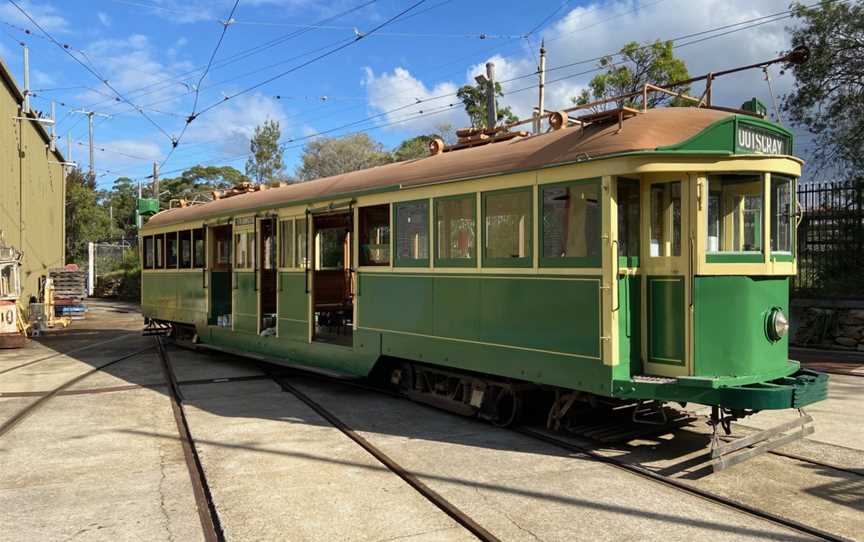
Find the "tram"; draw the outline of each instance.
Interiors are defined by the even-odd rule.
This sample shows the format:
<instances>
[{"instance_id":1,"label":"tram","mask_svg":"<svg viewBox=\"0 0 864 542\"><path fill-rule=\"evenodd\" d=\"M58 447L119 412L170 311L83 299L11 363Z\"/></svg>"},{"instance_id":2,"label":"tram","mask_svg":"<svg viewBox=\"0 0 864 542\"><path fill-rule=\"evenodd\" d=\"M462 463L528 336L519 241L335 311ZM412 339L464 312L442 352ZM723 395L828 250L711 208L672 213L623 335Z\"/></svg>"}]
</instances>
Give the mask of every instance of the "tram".
<instances>
[{"instance_id":1,"label":"tram","mask_svg":"<svg viewBox=\"0 0 864 542\"><path fill-rule=\"evenodd\" d=\"M384 375L408 395L465 414L482 416L502 425L514 422L530 390L547 390L556 395L549 419L564 416L571 403L587 400L711 405L716 425L764 409L798 409L827 397L827 376L802 369L788 352L789 278L796 274L796 184L803 162L793 154L793 134L751 108L734 109L695 106L642 109L624 107L572 117L572 110L548 115L550 130L537 136L514 132L473 133L454 149L433 142L429 156L322 179L276 187L240 187L215 196L212 202L160 211L141 228L142 308L147 321L214 349L344 376Z\"/></svg>"}]
</instances>

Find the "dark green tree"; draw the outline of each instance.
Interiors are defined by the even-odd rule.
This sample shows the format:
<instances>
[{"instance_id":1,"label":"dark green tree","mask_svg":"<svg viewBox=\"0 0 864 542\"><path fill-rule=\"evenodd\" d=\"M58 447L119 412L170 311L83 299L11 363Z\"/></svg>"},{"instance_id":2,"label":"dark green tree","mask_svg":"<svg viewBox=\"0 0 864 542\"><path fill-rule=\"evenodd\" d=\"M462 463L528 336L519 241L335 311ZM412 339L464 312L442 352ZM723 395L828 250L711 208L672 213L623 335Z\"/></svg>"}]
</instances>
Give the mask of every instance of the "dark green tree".
<instances>
[{"instance_id":1,"label":"dark green tree","mask_svg":"<svg viewBox=\"0 0 864 542\"><path fill-rule=\"evenodd\" d=\"M393 158L396 162L421 158L429 156L429 144L432 140L442 137L436 134L430 135L421 135L402 141L398 147L393 152Z\"/></svg>"},{"instance_id":2,"label":"dark green tree","mask_svg":"<svg viewBox=\"0 0 864 542\"><path fill-rule=\"evenodd\" d=\"M89 242L95 242L107 240L111 237L111 224L108 212L104 206L100 204L94 179L76 168L69 172L66 178L65 236L66 254L67 263L76 263L80 265L86 265L88 256L87 246Z\"/></svg>"},{"instance_id":3,"label":"dark green tree","mask_svg":"<svg viewBox=\"0 0 864 542\"><path fill-rule=\"evenodd\" d=\"M136 235L137 229L136 217L137 197L137 183L127 177L121 177L115 180L111 190L102 192L99 199L102 206L110 209L109 216L113 214L112 237L132 238Z\"/></svg>"},{"instance_id":4,"label":"dark green tree","mask_svg":"<svg viewBox=\"0 0 864 542\"><path fill-rule=\"evenodd\" d=\"M268 183L279 179L284 170L283 151L279 144L281 133L279 121L267 119L264 123L256 128L250 143L251 156L247 160L245 168L246 175L256 183Z\"/></svg>"},{"instance_id":5,"label":"dark green tree","mask_svg":"<svg viewBox=\"0 0 864 542\"><path fill-rule=\"evenodd\" d=\"M635 92L641 91L647 82L665 88L675 82L690 78L684 61L675 57L672 41L657 41L642 46L636 42L627 42L617 55L611 55L601 58L598 66L606 71L593 77L587 88L582 91L580 96L572 98L573 103L580 105ZM649 93L647 107L654 107L665 105L686 105L683 101L670 95L658 93ZM642 99L641 95L613 102L617 107L642 105ZM686 93L690 87L682 86L673 89ZM596 109L605 109L603 105Z\"/></svg>"},{"instance_id":6,"label":"dark green tree","mask_svg":"<svg viewBox=\"0 0 864 542\"><path fill-rule=\"evenodd\" d=\"M818 6L808 7L798 4L793 6L793 14L798 24L790 28L792 47L804 45L810 49L810 57L805 63L789 66L795 76L795 86L792 92L783 98L783 108L792 123L805 128L815 134L814 161L820 166L840 167L853 175L864 173L864 2L840 2L823 0Z\"/></svg>"},{"instance_id":7,"label":"dark green tree","mask_svg":"<svg viewBox=\"0 0 864 542\"><path fill-rule=\"evenodd\" d=\"M366 133L356 133L337 138L329 138L323 137L312 140L305 145L300 165L297 169L296 175L299 180L303 181L326 177L385 164L392 161L392 157L383 147L380 143L373 140Z\"/></svg>"},{"instance_id":8,"label":"dark green tree","mask_svg":"<svg viewBox=\"0 0 864 542\"><path fill-rule=\"evenodd\" d=\"M484 79L483 82L475 85L465 85L458 89L457 96L462 102L473 128L487 128L487 90L489 86L488 80ZM494 84L494 90L496 98L497 117L496 118L498 124L505 124L518 121L518 117L512 113L510 106L506 106L502 107L497 98L503 97L503 91L500 83L496 81Z\"/></svg>"},{"instance_id":9,"label":"dark green tree","mask_svg":"<svg viewBox=\"0 0 864 542\"><path fill-rule=\"evenodd\" d=\"M168 194L161 197L162 201L181 198L190 199L199 194L206 194L214 190L225 189L242 182L248 182L249 178L236 169L230 166L208 166L196 165L182 172L178 177L160 180L160 190L167 190Z\"/></svg>"}]
</instances>

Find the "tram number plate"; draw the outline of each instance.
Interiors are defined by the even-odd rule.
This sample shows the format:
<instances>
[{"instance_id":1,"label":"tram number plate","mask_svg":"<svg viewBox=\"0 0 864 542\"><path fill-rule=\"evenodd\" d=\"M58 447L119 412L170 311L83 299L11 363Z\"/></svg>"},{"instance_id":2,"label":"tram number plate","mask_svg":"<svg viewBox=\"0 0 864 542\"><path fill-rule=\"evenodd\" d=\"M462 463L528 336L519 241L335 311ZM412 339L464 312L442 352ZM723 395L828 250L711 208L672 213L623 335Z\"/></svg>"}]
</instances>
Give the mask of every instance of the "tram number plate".
<instances>
[{"instance_id":1,"label":"tram number plate","mask_svg":"<svg viewBox=\"0 0 864 542\"><path fill-rule=\"evenodd\" d=\"M0 333L18 333L17 324L17 314L15 302L0 302Z\"/></svg>"}]
</instances>

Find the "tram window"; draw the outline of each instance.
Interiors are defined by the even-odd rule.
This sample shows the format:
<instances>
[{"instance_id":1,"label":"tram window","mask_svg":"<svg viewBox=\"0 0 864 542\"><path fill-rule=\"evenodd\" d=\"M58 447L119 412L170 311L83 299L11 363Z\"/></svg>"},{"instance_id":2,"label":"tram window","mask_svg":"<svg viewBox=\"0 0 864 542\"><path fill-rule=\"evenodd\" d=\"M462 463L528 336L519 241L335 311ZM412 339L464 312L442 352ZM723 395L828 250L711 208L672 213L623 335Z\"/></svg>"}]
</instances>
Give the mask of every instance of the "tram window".
<instances>
[{"instance_id":1,"label":"tram window","mask_svg":"<svg viewBox=\"0 0 864 542\"><path fill-rule=\"evenodd\" d=\"M178 260L178 237L177 232L173 232L165 235L166 241L166 268L177 268Z\"/></svg>"},{"instance_id":2,"label":"tram window","mask_svg":"<svg viewBox=\"0 0 864 542\"><path fill-rule=\"evenodd\" d=\"M565 266L580 267L599 266L600 259L601 222L599 200L600 189L598 180L593 180L561 185L545 186L541 188L542 214L541 230L542 242L541 265L548 266Z\"/></svg>"},{"instance_id":3,"label":"tram window","mask_svg":"<svg viewBox=\"0 0 864 542\"><path fill-rule=\"evenodd\" d=\"M476 259L476 199L475 194L463 196L435 199L436 255L436 266L473 266Z\"/></svg>"},{"instance_id":4,"label":"tram window","mask_svg":"<svg viewBox=\"0 0 864 542\"><path fill-rule=\"evenodd\" d=\"M307 233L307 218L295 220L295 235L297 240L296 245L296 266L302 268L308 268Z\"/></svg>"},{"instance_id":5,"label":"tram window","mask_svg":"<svg viewBox=\"0 0 864 542\"><path fill-rule=\"evenodd\" d=\"M248 256L247 233L242 233L235 234L235 268L242 269L247 267L249 261Z\"/></svg>"},{"instance_id":6,"label":"tram window","mask_svg":"<svg viewBox=\"0 0 864 542\"><path fill-rule=\"evenodd\" d=\"M192 250L193 268L204 268L206 264L205 262L206 258L205 251L206 244L205 231L203 228L192 230Z\"/></svg>"},{"instance_id":7,"label":"tram window","mask_svg":"<svg viewBox=\"0 0 864 542\"><path fill-rule=\"evenodd\" d=\"M179 231L179 268L192 268L192 251L191 230Z\"/></svg>"},{"instance_id":8,"label":"tram window","mask_svg":"<svg viewBox=\"0 0 864 542\"><path fill-rule=\"evenodd\" d=\"M221 236L217 235L215 241L215 265L221 267L227 267L231 265L231 244L230 233L227 232Z\"/></svg>"},{"instance_id":9,"label":"tram window","mask_svg":"<svg viewBox=\"0 0 864 542\"><path fill-rule=\"evenodd\" d=\"M154 249L155 257L154 268L160 269L164 269L165 265L164 254L164 235L158 235L154 237Z\"/></svg>"},{"instance_id":10,"label":"tram window","mask_svg":"<svg viewBox=\"0 0 864 542\"><path fill-rule=\"evenodd\" d=\"M279 234L280 244L280 267L294 267L294 244L295 240L294 235L294 220L284 220L280 222L280 230Z\"/></svg>"},{"instance_id":11,"label":"tram window","mask_svg":"<svg viewBox=\"0 0 864 542\"><path fill-rule=\"evenodd\" d=\"M247 268L257 269L256 250L256 233L247 233Z\"/></svg>"},{"instance_id":12,"label":"tram window","mask_svg":"<svg viewBox=\"0 0 864 542\"><path fill-rule=\"evenodd\" d=\"M789 178L771 175L771 252L791 252L792 242L792 193L793 181Z\"/></svg>"},{"instance_id":13,"label":"tram window","mask_svg":"<svg viewBox=\"0 0 864 542\"><path fill-rule=\"evenodd\" d=\"M148 236L143 238L143 249L144 269L154 269L154 240L152 236Z\"/></svg>"},{"instance_id":14,"label":"tram window","mask_svg":"<svg viewBox=\"0 0 864 542\"><path fill-rule=\"evenodd\" d=\"M373 266L387 266L390 262L390 208L388 204L359 208L359 249L360 265Z\"/></svg>"},{"instance_id":15,"label":"tram window","mask_svg":"<svg viewBox=\"0 0 864 542\"><path fill-rule=\"evenodd\" d=\"M650 250L649 255L653 257L681 256L681 216L682 212L681 191L681 181L673 182L657 183L652 185L650 191Z\"/></svg>"},{"instance_id":16,"label":"tram window","mask_svg":"<svg viewBox=\"0 0 864 542\"><path fill-rule=\"evenodd\" d=\"M640 226L640 184L638 180L617 178L617 200L619 255L625 266L638 266Z\"/></svg>"},{"instance_id":17,"label":"tram window","mask_svg":"<svg viewBox=\"0 0 864 542\"><path fill-rule=\"evenodd\" d=\"M341 270L345 268L346 242L348 242L348 228L340 227L317 230L316 235L316 269L321 270Z\"/></svg>"},{"instance_id":18,"label":"tram window","mask_svg":"<svg viewBox=\"0 0 864 542\"><path fill-rule=\"evenodd\" d=\"M762 252L763 241L763 175L716 175L708 177L708 200L707 253L732 252Z\"/></svg>"},{"instance_id":19,"label":"tram window","mask_svg":"<svg viewBox=\"0 0 864 542\"><path fill-rule=\"evenodd\" d=\"M532 266L532 190L528 189L507 190L483 194L484 234L483 238L484 248L483 266L503 265L508 266Z\"/></svg>"},{"instance_id":20,"label":"tram window","mask_svg":"<svg viewBox=\"0 0 864 542\"><path fill-rule=\"evenodd\" d=\"M428 234L429 204L428 200L420 200L394 204L395 217L396 243L395 262L397 266L426 266L429 262L429 238Z\"/></svg>"}]
</instances>

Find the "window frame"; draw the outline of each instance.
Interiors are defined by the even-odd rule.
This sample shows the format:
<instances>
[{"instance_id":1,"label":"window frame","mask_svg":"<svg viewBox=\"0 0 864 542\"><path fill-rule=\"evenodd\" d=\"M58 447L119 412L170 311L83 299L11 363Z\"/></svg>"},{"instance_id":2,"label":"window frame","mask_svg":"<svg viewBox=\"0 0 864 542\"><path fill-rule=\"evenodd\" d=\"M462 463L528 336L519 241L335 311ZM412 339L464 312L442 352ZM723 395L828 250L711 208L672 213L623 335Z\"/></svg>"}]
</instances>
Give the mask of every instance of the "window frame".
<instances>
[{"instance_id":1,"label":"window frame","mask_svg":"<svg viewBox=\"0 0 864 542\"><path fill-rule=\"evenodd\" d=\"M293 267L300 269L309 269L309 261L311 258L309 251L309 224L308 215L303 217L294 219L293 233L295 241L294 254L294 263ZM302 244L303 250L301 254L300 232L298 226L301 222L303 226L303 242Z\"/></svg>"},{"instance_id":2,"label":"window frame","mask_svg":"<svg viewBox=\"0 0 864 542\"><path fill-rule=\"evenodd\" d=\"M620 175L615 177L615 181L616 185L615 189L616 193L615 203L618 222L615 226L616 230L618 244L616 249L618 257L618 264L619 268L636 268L640 267L640 259L643 241L642 236L642 181L638 178L629 177ZM635 226L636 230L636 242L637 246L635 255L621 255L623 245L620 234L620 230L622 217L621 206L621 195L620 190L623 180L625 184L631 184L635 186L637 199L636 204L637 214L637 218Z\"/></svg>"},{"instance_id":3,"label":"window frame","mask_svg":"<svg viewBox=\"0 0 864 542\"><path fill-rule=\"evenodd\" d=\"M781 262L791 262L795 260L797 239L796 237L797 229L795 224L796 220L797 194L797 183L798 179L792 176L783 174L775 174L771 173L767 183L770 196L770 203L768 211L769 215L768 249L771 255L771 260ZM775 177L789 182L790 187L789 210L789 236L790 250L774 250L772 245L774 238L774 196L775 194L773 185Z\"/></svg>"},{"instance_id":4,"label":"window frame","mask_svg":"<svg viewBox=\"0 0 864 542\"><path fill-rule=\"evenodd\" d=\"M391 259L393 267L412 267L421 268L430 267L431 261L431 252L433 248L432 235L430 231L432 224L430 220L432 209L432 204L429 198L418 199L394 202L391 209L391 219L393 223L391 230L391 247L393 255ZM426 246L427 257L422 259L404 258L400 258L398 252L399 229L398 212L398 207L411 204L417 204L419 203L425 204L426 228Z\"/></svg>"},{"instance_id":5,"label":"window frame","mask_svg":"<svg viewBox=\"0 0 864 542\"><path fill-rule=\"evenodd\" d=\"M533 268L534 242L534 223L535 207L533 186L518 187L481 192L481 221L475 221L482 229L482 238L475 235L475 239L480 239L482 243L482 268ZM528 194L526 240L527 238L526 256L514 258L489 257L487 251L487 235L488 231L486 226L487 212L487 202L489 197L517 193Z\"/></svg>"},{"instance_id":6,"label":"window frame","mask_svg":"<svg viewBox=\"0 0 864 542\"><path fill-rule=\"evenodd\" d=\"M194 269L207 269L207 239L206 228L203 227L199 228L191 229L191 233L192 267ZM196 256L196 241L200 240L203 244L203 248L201 262Z\"/></svg>"},{"instance_id":7,"label":"window frame","mask_svg":"<svg viewBox=\"0 0 864 542\"><path fill-rule=\"evenodd\" d=\"M732 172L719 172L705 176L706 185L705 228L705 249L704 256L706 264L743 263L749 263L760 264L765 262L765 258L770 244L770 234L764 226L767 215L770 224L770 219L766 196L771 191L765 172L751 174L759 180L754 182L760 183L760 190L759 194L761 201L759 220L757 223L760 235L760 249L755 251L720 250L716 251L709 251L707 246L708 234L710 227L709 217L712 177L720 177L724 175L734 175L747 176L747 174ZM723 213L726 209L726 197L739 195L747 196L740 190L727 194L722 190L712 192L719 195L719 216L723 218ZM719 234L721 238L726 235L720 221ZM741 228L742 232L744 227L742 222ZM732 240L734 245L734 230ZM735 228L734 221L731 228Z\"/></svg>"},{"instance_id":8,"label":"window frame","mask_svg":"<svg viewBox=\"0 0 864 542\"><path fill-rule=\"evenodd\" d=\"M166 249L165 234L153 235L154 241L154 269L158 269L162 270L166 269ZM158 254L156 249L157 245L159 247Z\"/></svg>"},{"instance_id":9,"label":"window frame","mask_svg":"<svg viewBox=\"0 0 864 542\"><path fill-rule=\"evenodd\" d=\"M454 268L476 268L477 264L481 241L478 230L479 221L478 218L477 206L479 193L475 192L436 197L432 199L432 217L431 226L433 231L431 239L432 243L433 259L435 267ZM470 258L440 258L438 255L438 230L437 226L438 218L438 203L443 202L471 198L472 202L471 208L474 221L474 255Z\"/></svg>"},{"instance_id":10,"label":"window frame","mask_svg":"<svg viewBox=\"0 0 864 542\"><path fill-rule=\"evenodd\" d=\"M539 186L537 202L538 230L538 266L542 268L602 268L602 249L603 207L602 200L603 196L602 183L602 178L598 177L545 184ZM598 214L597 224L598 228L598 252L595 256L548 257L544 255L545 222L543 218L544 190L551 188L565 188L573 186L585 186L592 185L596 187Z\"/></svg>"},{"instance_id":11,"label":"window frame","mask_svg":"<svg viewBox=\"0 0 864 542\"><path fill-rule=\"evenodd\" d=\"M155 245L154 236L150 235L142 237L142 268L146 270L155 269ZM148 262L148 244L149 246L149 265Z\"/></svg>"},{"instance_id":12,"label":"window frame","mask_svg":"<svg viewBox=\"0 0 864 542\"><path fill-rule=\"evenodd\" d=\"M184 230L181 230L177 232L178 253L177 264L178 269L193 269L193 254L192 231L193 230L188 229ZM183 256L183 245L185 239L189 244L189 256L188 265L184 265Z\"/></svg>"},{"instance_id":13,"label":"window frame","mask_svg":"<svg viewBox=\"0 0 864 542\"><path fill-rule=\"evenodd\" d=\"M358 264L359 267L387 267L391 266L392 260L392 242L393 238L392 225L392 205L388 203L371 205L358 207L358 231L356 236L357 240ZM368 216L363 212L369 210L386 208L387 216L387 220L386 224L387 230L387 240L386 247L387 261L382 263L372 263L368 261L364 261L363 245L363 238L369 233L365 231L368 224L368 220L364 220Z\"/></svg>"},{"instance_id":14,"label":"window frame","mask_svg":"<svg viewBox=\"0 0 864 542\"><path fill-rule=\"evenodd\" d=\"M179 269L180 257L179 234L178 230L173 232L167 233L165 235L164 245L165 269ZM176 247L177 253L175 261L173 266L169 265L169 238L172 237Z\"/></svg>"},{"instance_id":15,"label":"window frame","mask_svg":"<svg viewBox=\"0 0 864 542\"><path fill-rule=\"evenodd\" d=\"M278 222L278 268L292 268L296 266L296 254L295 218L281 218ZM286 248L290 246L290 255L286 255ZM286 234L286 226L290 227L290 232Z\"/></svg>"}]
</instances>

